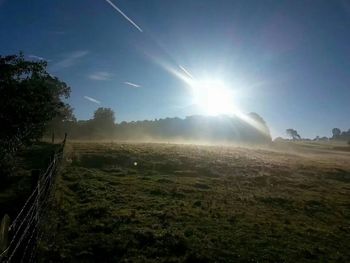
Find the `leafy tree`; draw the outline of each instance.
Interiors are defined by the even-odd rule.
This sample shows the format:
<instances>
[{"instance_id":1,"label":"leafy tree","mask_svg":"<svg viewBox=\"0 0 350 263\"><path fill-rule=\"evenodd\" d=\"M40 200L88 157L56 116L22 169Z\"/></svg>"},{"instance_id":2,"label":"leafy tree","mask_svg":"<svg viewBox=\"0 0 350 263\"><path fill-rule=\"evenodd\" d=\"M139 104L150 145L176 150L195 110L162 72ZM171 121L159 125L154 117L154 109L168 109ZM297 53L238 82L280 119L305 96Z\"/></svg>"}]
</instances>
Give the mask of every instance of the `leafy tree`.
<instances>
[{"instance_id":1,"label":"leafy tree","mask_svg":"<svg viewBox=\"0 0 350 263\"><path fill-rule=\"evenodd\" d=\"M94 112L94 116L93 120L96 122L98 122L102 125L111 125L115 123L115 115L113 110L109 108L105 108L101 107Z\"/></svg>"},{"instance_id":2,"label":"leafy tree","mask_svg":"<svg viewBox=\"0 0 350 263\"><path fill-rule=\"evenodd\" d=\"M334 128L332 129L333 139L339 138L341 134L341 130L338 128Z\"/></svg>"},{"instance_id":3,"label":"leafy tree","mask_svg":"<svg viewBox=\"0 0 350 263\"><path fill-rule=\"evenodd\" d=\"M114 111L110 108L106 108L100 107L94 112L94 116L92 120L92 125L95 132L97 136L101 137L109 136L113 134L114 133L115 123L115 115Z\"/></svg>"},{"instance_id":4,"label":"leafy tree","mask_svg":"<svg viewBox=\"0 0 350 263\"><path fill-rule=\"evenodd\" d=\"M40 138L49 122L67 108L67 104L63 102L62 98L68 98L70 94L70 88L66 84L55 77L50 75L46 70L47 64L45 61L31 61L25 60L23 54L18 55L0 56L0 121L1 125L0 134L0 169L2 168L7 159L11 159L20 147Z\"/></svg>"},{"instance_id":5,"label":"leafy tree","mask_svg":"<svg viewBox=\"0 0 350 263\"><path fill-rule=\"evenodd\" d=\"M288 136L289 136L294 140L300 140L301 138L297 131L294 129L290 129L292 128L288 129L287 128L286 132Z\"/></svg>"}]
</instances>

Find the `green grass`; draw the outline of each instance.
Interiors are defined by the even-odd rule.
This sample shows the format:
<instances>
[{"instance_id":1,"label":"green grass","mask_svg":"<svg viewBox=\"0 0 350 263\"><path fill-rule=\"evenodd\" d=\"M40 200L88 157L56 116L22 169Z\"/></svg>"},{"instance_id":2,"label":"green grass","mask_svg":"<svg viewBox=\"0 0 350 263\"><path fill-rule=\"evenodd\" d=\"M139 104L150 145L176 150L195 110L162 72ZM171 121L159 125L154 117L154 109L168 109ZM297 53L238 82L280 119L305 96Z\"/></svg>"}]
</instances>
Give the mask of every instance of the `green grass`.
<instances>
[{"instance_id":1,"label":"green grass","mask_svg":"<svg viewBox=\"0 0 350 263\"><path fill-rule=\"evenodd\" d=\"M158 144L71 143L68 147L67 157L68 161L59 179L56 191L56 200L46 227L48 234L41 242L40 257L42 262L143 262L350 262L350 153L334 150L333 146L292 145L293 151L282 150L278 147L267 149L251 149L228 147ZM300 146L303 150L300 155L296 153Z\"/></svg>"}]
</instances>

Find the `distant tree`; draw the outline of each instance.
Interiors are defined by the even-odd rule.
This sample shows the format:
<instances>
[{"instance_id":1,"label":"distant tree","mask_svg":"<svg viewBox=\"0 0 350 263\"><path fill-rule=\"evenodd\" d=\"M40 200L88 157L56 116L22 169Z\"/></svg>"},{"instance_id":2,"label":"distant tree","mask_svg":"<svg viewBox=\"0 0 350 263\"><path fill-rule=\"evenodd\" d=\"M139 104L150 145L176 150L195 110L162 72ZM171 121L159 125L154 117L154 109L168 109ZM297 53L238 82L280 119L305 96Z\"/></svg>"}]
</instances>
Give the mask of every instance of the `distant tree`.
<instances>
[{"instance_id":1,"label":"distant tree","mask_svg":"<svg viewBox=\"0 0 350 263\"><path fill-rule=\"evenodd\" d=\"M333 128L332 131L333 137L331 138L335 139L339 138L341 134L341 130L338 128Z\"/></svg>"},{"instance_id":2,"label":"distant tree","mask_svg":"<svg viewBox=\"0 0 350 263\"><path fill-rule=\"evenodd\" d=\"M40 138L48 124L54 117L58 116L61 111L67 107L67 104L63 102L62 98L68 98L70 93L70 88L63 82L57 78L52 76L46 71L47 63L43 61L31 61L25 60L22 52L18 55L0 56L0 122L1 126L0 133L0 171L4 166L5 161L12 158L20 147Z\"/></svg>"},{"instance_id":3,"label":"distant tree","mask_svg":"<svg viewBox=\"0 0 350 263\"><path fill-rule=\"evenodd\" d=\"M289 128L291 129L287 129L286 132L286 134L292 138L294 140L300 140L301 138L297 131L293 129Z\"/></svg>"},{"instance_id":4,"label":"distant tree","mask_svg":"<svg viewBox=\"0 0 350 263\"><path fill-rule=\"evenodd\" d=\"M97 123L103 126L114 125L115 121L114 111L112 109L108 108L99 108L94 112L94 116L93 120Z\"/></svg>"},{"instance_id":5,"label":"distant tree","mask_svg":"<svg viewBox=\"0 0 350 263\"><path fill-rule=\"evenodd\" d=\"M113 110L109 108L105 108L101 107L94 112L94 116L92 120L92 125L96 136L101 137L111 136L114 132L115 124L115 114Z\"/></svg>"}]
</instances>

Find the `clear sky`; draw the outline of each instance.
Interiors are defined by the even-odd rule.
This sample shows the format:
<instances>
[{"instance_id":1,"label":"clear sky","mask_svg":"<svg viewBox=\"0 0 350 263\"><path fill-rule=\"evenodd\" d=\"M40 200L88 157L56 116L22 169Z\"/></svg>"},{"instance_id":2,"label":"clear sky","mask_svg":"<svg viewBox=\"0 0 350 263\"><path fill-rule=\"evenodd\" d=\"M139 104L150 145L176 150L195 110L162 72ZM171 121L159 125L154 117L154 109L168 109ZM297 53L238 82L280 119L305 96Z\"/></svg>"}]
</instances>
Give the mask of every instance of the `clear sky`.
<instances>
[{"instance_id":1,"label":"clear sky","mask_svg":"<svg viewBox=\"0 0 350 263\"><path fill-rule=\"evenodd\" d=\"M192 95L185 82L170 72L175 70L184 73L180 66L198 79L220 79L235 95L232 103L243 112L256 112L264 118L270 127L273 137L285 134L285 128L296 128L302 137L331 136L331 128L338 127L343 130L350 128L350 1L282 1L188 0L111 0L113 4L125 14L126 18L105 0L0 0L0 55L12 54L21 50L31 59L44 58L49 61L49 71L73 87L69 102L74 108L78 119L90 119L97 106L110 107L115 111L118 122L169 117L181 117L202 113L193 103Z\"/></svg>"}]
</instances>

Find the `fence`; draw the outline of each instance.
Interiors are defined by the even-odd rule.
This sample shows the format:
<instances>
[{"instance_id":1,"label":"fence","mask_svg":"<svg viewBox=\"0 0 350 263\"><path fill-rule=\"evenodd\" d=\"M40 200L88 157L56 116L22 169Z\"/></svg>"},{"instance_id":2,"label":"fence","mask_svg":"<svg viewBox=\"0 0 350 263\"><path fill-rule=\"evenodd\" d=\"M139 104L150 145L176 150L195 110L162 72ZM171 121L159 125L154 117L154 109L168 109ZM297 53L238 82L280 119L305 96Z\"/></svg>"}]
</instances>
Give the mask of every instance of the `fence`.
<instances>
[{"instance_id":1,"label":"fence","mask_svg":"<svg viewBox=\"0 0 350 263\"><path fill-rule=\"evenodd\" d=\"M56 177L58 168L62 159L66 139L66 135L61 146L52 157L49 165L44 173L37 178L37 185L12 223L10 223L10 219L6 214L2 220L0 230L0 262L31 262L36 261L37 244L43 234L40 230L40 223L50 202L49 201L52 196L52 191Z\"/></svg>"}]
</instances>

